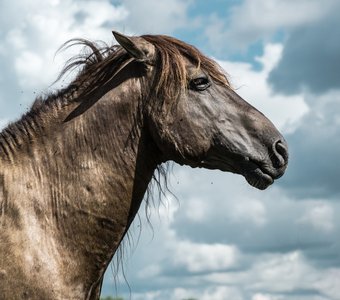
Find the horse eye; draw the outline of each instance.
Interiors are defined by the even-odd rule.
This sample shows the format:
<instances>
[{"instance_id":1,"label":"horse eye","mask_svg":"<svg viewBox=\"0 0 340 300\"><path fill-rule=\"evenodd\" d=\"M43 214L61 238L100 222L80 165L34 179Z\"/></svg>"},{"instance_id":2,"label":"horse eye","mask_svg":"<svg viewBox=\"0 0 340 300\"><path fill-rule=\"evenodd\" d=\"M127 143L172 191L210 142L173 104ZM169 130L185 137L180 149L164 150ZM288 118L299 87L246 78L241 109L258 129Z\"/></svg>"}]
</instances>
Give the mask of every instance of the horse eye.
<instances>
[{"instance_id":1,"label":"horse eye","mask_svg":"<svg viewBox=\"0 0 340 300\"><path fill-rule=\"evenodd\" d=\"M208 78L206 77L198 77L191 80L190 79L189 87L194 90L199 91L203 91L207 89L211 84Z\"/></svg>"}]
</instances>

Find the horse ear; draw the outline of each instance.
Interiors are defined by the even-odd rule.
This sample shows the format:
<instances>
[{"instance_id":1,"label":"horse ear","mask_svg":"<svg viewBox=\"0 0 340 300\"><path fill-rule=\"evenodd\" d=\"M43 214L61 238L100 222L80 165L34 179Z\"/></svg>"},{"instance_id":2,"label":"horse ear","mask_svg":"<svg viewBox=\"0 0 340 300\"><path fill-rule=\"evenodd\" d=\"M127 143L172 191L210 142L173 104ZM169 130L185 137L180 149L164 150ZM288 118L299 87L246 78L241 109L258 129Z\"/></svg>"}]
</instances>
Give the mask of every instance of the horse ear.
<instances>
[{"instance_id":1,"label":"horse ear","mask_svg":"<svg viewBox=\"0 0 340 300\"><path fill-rule=\"evenodd\" d=\"M112 31L113 34L118 43L129 53L129 55L139 61L151 64L154 60L155 54L155 47L150 43L141 37L129 37L115 31Z\"/></svg>"}]
</instances>

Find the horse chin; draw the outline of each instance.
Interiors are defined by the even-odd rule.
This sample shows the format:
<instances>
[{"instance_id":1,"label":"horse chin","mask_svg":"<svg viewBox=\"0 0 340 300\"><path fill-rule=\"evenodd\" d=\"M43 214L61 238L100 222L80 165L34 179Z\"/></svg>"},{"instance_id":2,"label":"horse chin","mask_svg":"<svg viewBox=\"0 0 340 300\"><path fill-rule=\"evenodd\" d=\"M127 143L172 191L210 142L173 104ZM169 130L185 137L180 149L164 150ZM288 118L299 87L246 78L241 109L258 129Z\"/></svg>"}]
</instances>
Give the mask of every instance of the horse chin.
<instances>
[{"instance_id":1,"label":"horse chin","mask_svg":"<svg viewBox=\"0 0 340 300\"><path fill-rule=\"evenodd\" d=\"M252 170L246 169L245 171L234 168L229 164L221 165L218 167L214 165L208 165L203 166L204 168L213 169L218 169L224 172L229 172L242 175L247 181L250 185L258 189L263 190L264 190L270 186L274 182L274 178L270 175L264 172L261 168L251 169Z\"/></svg>"},{"instance_id":2,"label":"horse chin","mask_svg":"<svg viewBox=\"0 0 340 300\"><path fill-rule=\"evenodd\" d=\"M260 168L256 168L255 170L248 171L243 174L242 174L250 185L261 190L263 190L270 186L274 182L274 178L270 175L266 173L263 172Z\"/></svg>"},{"instance_id":3,"label":"horse chin","mask_svg":"<svg viewBox=\"0 0 340 300\"><path fill-rule=\"evenodd\" d=\"M179 162L181 164L185 164L190 166L193 168L204 168L214 170L219 170L225 172L229 172L237 174L242 175L250 185L260 190L264 190L274 183L274 180L278 178L283 174L282 170L276 173L272 171L268 163L252 159L247 156L233 153L228 153L228 156L221 152L208 153L211 155L208 155L202 160L193 159Z\"/></svg>"},{"instance_id":4,"label":"horse chin","mask_svg":"<svg viewBox=\"0 0 340 300\"><path fill-rule=\"evenodd\" d=\"M205 168L210 169L216 169L220 170L224 172L229 172L242 175L247 181L250 185L258 189L263 190L273 184L275 178L268 172L258 164L248 159L238 157L233 159L232 161L224 159L220 156L209 157L209 158L195 165L195 167Z\"/></svg>"},{"instance_id":5,"label":"horse chin","mask_svg":"<svg viewBox=\"0 0 340 300\"><path fill-rule=\"evenodd\" d=\"M273 173L268 170L267 171L268 167L263 167L264 163L257 162L248 158L245 158L240 164L239 173L244 176L248 183L252 186L258 189L263 190L267 188L272 184L273 184L275 179L279 177L280 176L275 176Z\"/></svg>"}]
</instances>

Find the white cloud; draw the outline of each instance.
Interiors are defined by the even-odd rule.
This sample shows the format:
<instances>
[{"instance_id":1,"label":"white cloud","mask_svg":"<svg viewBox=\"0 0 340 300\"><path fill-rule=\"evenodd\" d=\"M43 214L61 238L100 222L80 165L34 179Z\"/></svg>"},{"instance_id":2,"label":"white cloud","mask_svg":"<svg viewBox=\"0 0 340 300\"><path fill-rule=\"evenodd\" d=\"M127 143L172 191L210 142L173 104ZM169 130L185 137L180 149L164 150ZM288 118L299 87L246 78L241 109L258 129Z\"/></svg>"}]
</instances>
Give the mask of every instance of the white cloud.
<instances>
[{"instance_id":1,"label":"white cloud","mask_svg":"<svg viewBox=\"0 0 340 300\"><path fill-rule=\"evenodd\" d=\"M260 293L256 294L252 297L252 300L278 300L283 299L282 297L278 297L264 294Z\"/></svg>"},{"instance_id":2,"label":"white cloud","mask_svg":"<svg viewBox=\"0 0 340 300\"><path fill-rule=\"evenodd\" d=\"M201 222L207 219L209 215L209 211L211 211L209 203L200 198L191 198L187 200L186 207L186 215L188 219L194 222Z\"/></svg>"},{"instance_id":3,"label":"white cloud","mask_svg":"<svg viewBox=\"0 0 340 300\"><path fill-rule=\"evenodd\" d=\"M184 167L175 169L176 181L182 191L175 191L181 205L172 200L168 208L162 208L158 216L157 210L153 212L151 222L154 227L154 239L145 245L143 236L131 263L131 270L127 275L132 284L133 299L169 299L173 300L189 298L222 300L227 299L257 299L284 300L291 299L314 300L339 299L339 268L327 266L319 267L311 257L304 254L330 247L328 242L337 238L339 223L334 220L333 230L326 234L331 238L324 240L324 232L309 223L295 222L306 215L312 215L321 224L320 213L308 213L313 207L320 206L321 216L326 218L328 209L322 208L325 203L334 209L334 216L339 210L335 211L332 202L324 200L319 202L307 200L295 201L287 197L282 189L275 187L264 193L248 188L237 177L217 172L192 170ZM209 205L207 213L199 222L188 218L188 207L193 206L199 195L199 201L206 201ZM138 269L138 282L144 289L157 295L153 298L148 298L147 294L135 289L133 276ZM239 236L244 236L248 245L259 245L255 252L248 252ZM236 225L232 217L236 210L242 217ZM248 210L258 212L260 222L251 218L258 213L252 213ZM187 205L187 195L191 195L192 204ZM212 242L209 235L213 235L219 242ZM324 259L322 252L315 258ZM204 231L208 225L212 231ZM304 296L303 291L312 291ZM311 226L311 230L306 230L306 226ZM193 191L190 182L196 187ZM254 200L255 209L251 208ZM138 294L136 298L134 292Z\"/></svg>"},{"instance_id":4,"label":"white cloud","mask_svg":"<svg viewBox=\"0 0 340 300\"><path fill-rule=\"evenodd\" d=\"M153 212L151 222L154 227L154 237L152 243L149 239L145 245L143 236L131 263L131 271L126 274L132 286L132 299L169 299L173 300L189 298L222 300L227 299L238 299L242 300L255 299L285 300L290 299L315 300L338 299L339 289L338 268L328 267L318 267L305 256L304 251L309 249L309 244L312 251L322 246L313 247L313 243L319 243L324 237L317 234L319 229L314 227L306 232L305 227L307 223L294 223L314 207L323 203L312 201L295 201L286 197L282 189L275 187L264 193L244 187L236 177L218 172L192 170L188 168L175 169L176 179L188 195L197 200L196 196L200 194L200 201L207 201L210 206L209 211L199 223L195 220L187 219L187 198L182 194L174 191L179 198L180 206L173 199L167 208L162 208ZM253 209L246 204L253 201L261 207L260 212L264 210L265 222L256 224L253 220L247 221L245 216ZM254 254L240 249L242 242L234 242L242 235L253 244L262 245ZM138 281L148 293L139 292L133 283L136 270L138 270ZM233 226L232 215L236 209L244 219L238 221L237 226ZM260 250L277 243L283 246L274 251ZM295 242L296 250L286 251L285 247ZM209 234L213 234L220 242L209 242ZM209 233L200 230L208 225L214 230ZM315 295L300 295L301 291L314 291ZM193 191L189 181L200 187L197 191ZM191 222L196 238L187 229ZM337 235L335 229L340 227L335 222L334 230L329 233ZM240 198L244 199L241 206L237 205ZM330 208L333 202L327 202ZM232 244L222 242L230 240ZM326 239L324 246L328 248ZM190 179L184 184L185 178ZM225 234L230 230L230 235Z\"/></svg>"},{"instance_id":5,"label":"white cloud","mask_svg":"<svg viewBox=\"0 0 340 300\"><path fill-rule=\"evenodd\" d=\"M106 23L112 23L117 24L117 23L125 21L130 14L130 11L123 6L119 5L114 5L109 1L100 1L102 2L94 1L86 1L86 3L74 2L75 10L77 15L84 18L83 23L84 21L84 26L90 30L100 29Z\"/></svg>"},{"instance_id":6,"label":"white cloud","mask_svg":"<svg viewBox=\"0 0 340 300\"><path fill-rule=\"evenodd\" d=\"M22 87L29 88L36 88L41 86L41 78L43 74L43 66L44 68L43 60L36 54L32 52L28 51L22 51L16 59L15 64L15 68L18 75L19 73L19 82Z\"/></svg>"},{"instance_id":7,"label":"white cloud","mask_svg":"<svg viewBox=\"0 0 340 300\"><path fill-rule=\"evenodd\" d=\"M256 296L259 299L294 299L295 291L299 296L299 291L318 291L314 294L324 295L324 297L314 297L310 295L300 295L302 299L339 299L340 293L339 276L340 270L330 268L321 270L311 266L299 250L285 254L265 254L259 255L253 263L253 267L245 272L233 273L212 273L204 277L211 282L220 285L239 285L244 286L247 295L252 295L253 300Z\"/></svg>"},{"instance_id":8,"label":"white cloud","mask_svg":"<svg viewBox=\"0 0 340 300\"><path fill-rule=\"evenodd\" d=\"M265 75L266 80L268 78L268 74L278 63L282 56L283 46L282 44L272 44L270 43L266 45L265 44L263 56L254 57L256 58L254 59L262 64L263 71L266 76Z\"/></svg>"},{"instance_id":9,"label":"white cloud","mask_svg":"<svg viewBox=\"0 0 340 300\"><path fill-rule=\"evenodd\" d=\"M258 274L258 276L255 280L255 283L251 284L250 288L254 290L259 289L265 290L272 293L288 293L297 290L317 290L322 295L328 296L331 299L339 299L340 295L340 280L339 278L340 270L331 268L321 270L316 268L307 261L301 252L296 251L286 254L269 257L261 262L257 263L253 269L254 274ZM335 278L332 276L338 276Z\"/></svg>"},{"instance_id":10,"label":"white cloud","mask_svg":"<svg viewBox=\"0 0 340 300\"><path fill-rule=\"evenodd\" d=\"M23 0L19 3L14 1L10 2L6 1L0 3L1 32L2 43L0 53L0 64L6 68L6 77L1 73L0 78L3 88L0 94L0 103L7 104L1 111L0 117L14 117L14 111L17 115L24 112L24 108L33 101L37 94L45 93L56 78L58 73L66 60L76 52L67 52L59 54L54 58L55 53L62 43L72 38L83 37L95 40L101 39L107 41L113 40L110 29L127 17L127 11L120 5L114 5L108 0L79 2L71 0L59 1L44 1L40 0L34 1ZM8 99L11 99L11 105L8 105Z\"/></svg>"},{"instance_id":11,"label":"white cloud","mask_svg":"<svg viewBox=\"0 0 340 300\"><path fill-rule=\"evenodd\" d=\"M185 266L189 272L205 272L215 270L221 270L233 267L235 267L237 263L239 254L237 248L233 246L220 244L201 244L195 243L188 241L179 241L175 246L173 259L176 264Z\"/></svg>"},{"instance_id":12,"label":"white cloud","mask_svg":"<svg viewBox=\"0 0 340 300\"><path fill-rule=\"evenodd\" d=\"M233 222L242 223L244 224L246 222L251 223L257 226L264 226L267 222L266 213L266 209L265 205L261 202L255 199L243 199L241 196L235 203L231 203L231 206L228 214Z\"/></svg>"},{"instance_id":13,"label":"white cloud","mask_svg":"<svg viewBox=\"0 0 340 300\"><path fill-rule=\"evenodd\" d=\"M312 203L311 207L308 208L304 214L298 221L300 223L304 224L308 224L321 231L322 232L327 232L325 233L332 231L334 228L333 217L334 219L334 213L333 208L329 205L325 203L320 202L318 203Z\"/></svg>"},{"instance_id":14,"label":"white cloud","mask_svg":"<svg viewBox=\"0 0 340 300\"><path fill-rule=\"evenodd\" d=\"M282 292L292 290L300 285L302 279L309 270L310 272L310 267L306 263L301 253L296 251L290 253L282 255L271 255L266 259L256 265L255 266L253 271L258 272L258 276L251 285L251 289L268 289L273 292Z\"/></svg>"},{"instance_id":15,"label":"white cloud","mask_svg":"<svg viewBox=\"0 0 340 300\"><path fill-rule=\"evenodd\" d=\"M143 278L149 278L156 277L161 273L161 269L160 265L156 264L152 264L147 266L143 269L138 272L138 277Z\"/></svg>"},{"instance_id":16,"label":"white cloud","mask_svg":"<svg viewBox=\"0 0 340 300\"><path fill-rule=\"evenodd\" d=\"M189 20L187 16L187 10L192 0L158 1L160 0L146 0L138 2L134 0L126 0L122 2L127 11L129 11L129 15L127 19L123 24L125 28L135 33L156 33L161 34L170 33L179 28L190 26Z\"/></svg>"},{"instance_id":17,"label":"white cloud","mask_svg":"<svg viewBox=\"0 0 340 300\"><path fill-rule=\"evenodd\" d=\"M229 48L243 48L260 39L267 39L278 30L294 28L303 25L318 21L323 17L336 8L337 0L328 0L324 1L312 0L285 1L277 0L246 0L233 7L230 12L231 16L229 20L226 21L221 18L216 16L212 16L209 23L206 28L206 34L211 44L216 47L220 47L224 46L228 43Z\"/></svg>"},{"instance_id":18,"label":"white cloud","mask_svg":"<svg viewBox=\"0 0 340 300\"><path fill-rule=\"evenodd\" d=\"M213 300L233 299L246 300L250 299L255 300L282 300L291 299L314 300L338 300L340 295L340 270L335 268L328 268L320 270L308 262L300 251L295 251L284 254L262 254L255 257L252 263L252 267L246 270L235 270L231 272L224 271L196 274L188 285L188 277L179 276L174 279L174 287L158 289L144 293L133 293L133 299L169 299L174 300L190 298L195 298L205 300ZM158 280L149 278L148 280ZM164 282L165 277L161 282Z\"/></svg>"}]
</instances>

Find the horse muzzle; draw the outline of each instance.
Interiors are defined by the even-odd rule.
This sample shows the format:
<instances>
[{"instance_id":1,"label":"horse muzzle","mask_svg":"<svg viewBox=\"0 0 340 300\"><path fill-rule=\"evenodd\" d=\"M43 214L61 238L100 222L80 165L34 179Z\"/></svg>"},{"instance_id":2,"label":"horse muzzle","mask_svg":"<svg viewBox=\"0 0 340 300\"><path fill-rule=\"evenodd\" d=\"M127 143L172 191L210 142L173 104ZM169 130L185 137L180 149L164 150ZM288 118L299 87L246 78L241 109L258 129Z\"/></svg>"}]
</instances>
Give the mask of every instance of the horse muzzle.
<instances>
[{"instance_id":1,"label":"horse muzzle","mask_svg":"<svg viewBox=\"0 0 340 300\"><path fill-rule=\"evenodd\" d=\"M205 158L200 161L200 163L195 166L211 169L218 169L222 171L235 173L244 176L249 184L261 190L265 189L284 174L288 164L288 148L287 144L283 139L279 139L272 144L266 151L264 150L259 155L258 151L253 151L253 153L237 153L229 151L219 143L219 145L211 148L208 152Z\"/></svg>"},{"instance_id":2,"label":"horse muzzle","mask_svg":"<svg viewBox=\"0 0 340 300\"><path fill-rule=\"evenodd\" d=\"M272 146L270 150L269 155L266 155L267 159L259 160L253 159L245 156L244 162L240 164L240 172L246 179L249 184L261 190L265 189L273 183L277 179L281 177L284 173L288 165L288 147L286 142L282 139L275 141Z\"/></svg>"}]
</instances>

